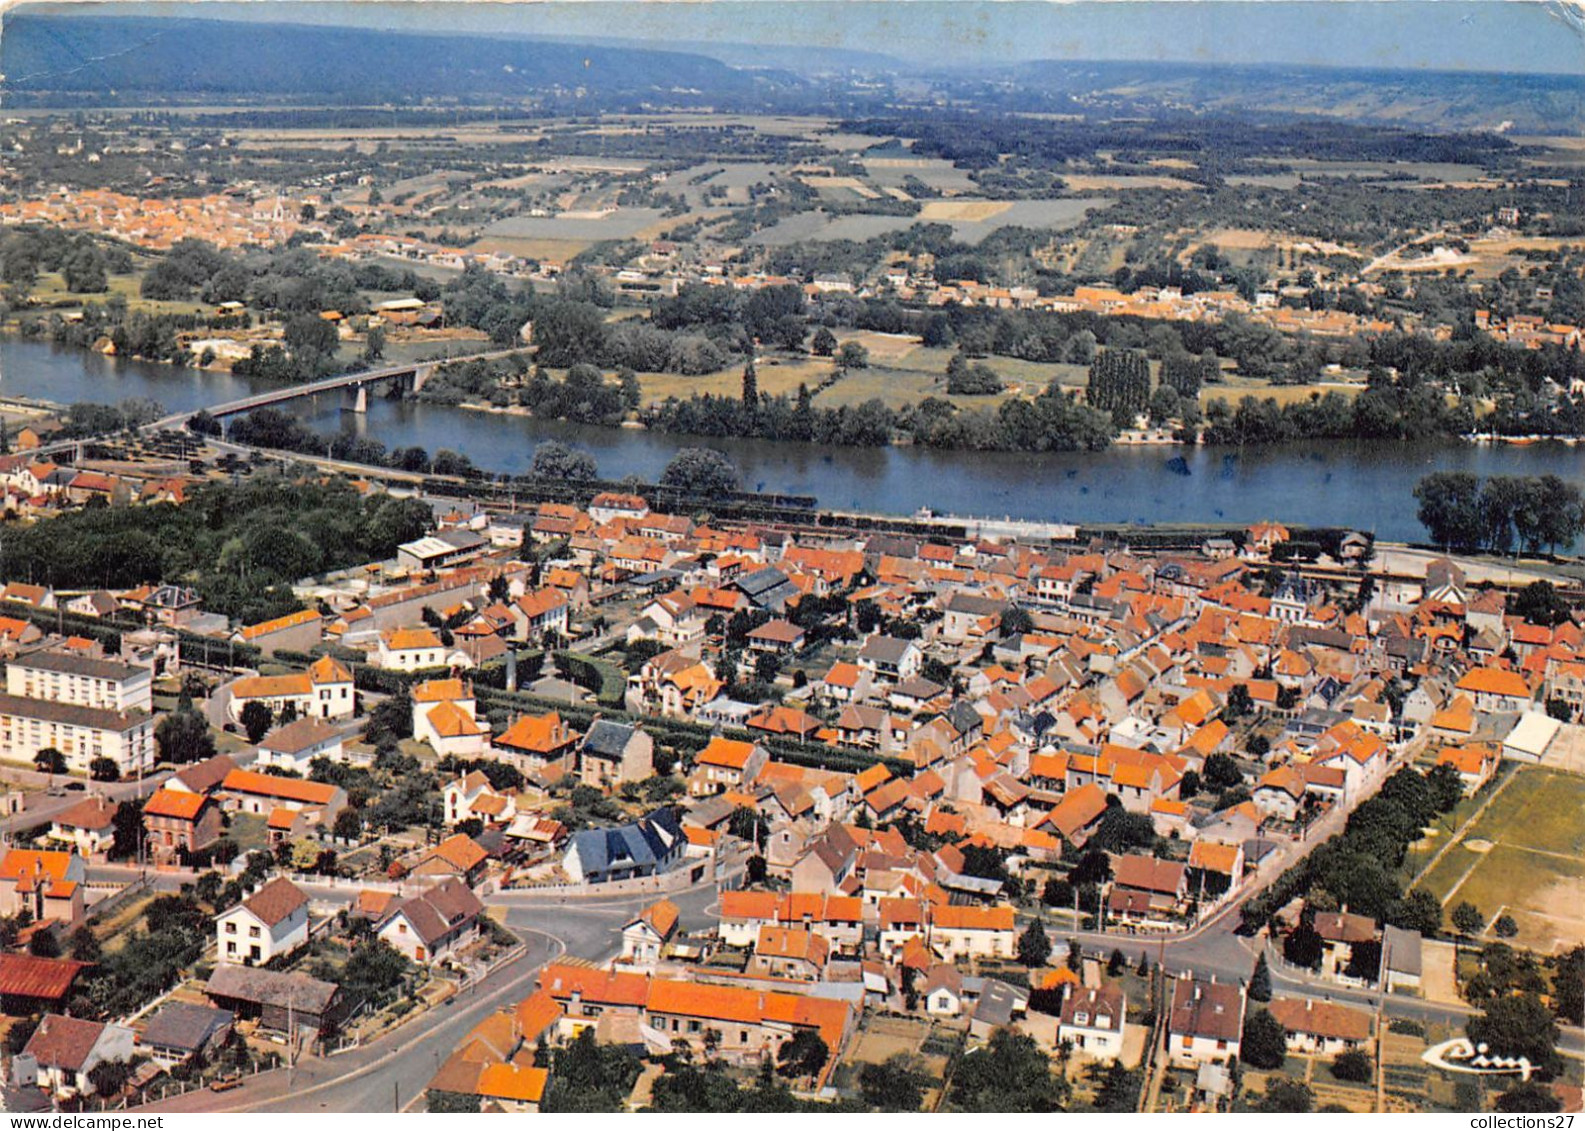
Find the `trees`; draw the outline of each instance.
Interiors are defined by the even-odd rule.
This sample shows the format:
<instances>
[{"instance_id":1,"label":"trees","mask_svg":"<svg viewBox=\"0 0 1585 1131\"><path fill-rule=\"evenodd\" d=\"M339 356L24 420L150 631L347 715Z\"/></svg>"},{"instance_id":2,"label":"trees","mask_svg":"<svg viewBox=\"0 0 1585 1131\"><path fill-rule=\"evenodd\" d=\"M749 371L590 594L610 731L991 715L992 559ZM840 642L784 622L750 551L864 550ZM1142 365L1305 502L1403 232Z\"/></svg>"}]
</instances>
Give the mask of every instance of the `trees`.
<instances>
[{"instance_id":1,"label":"trees","mask_svg":"<svg viewBox=\"0 0 1585 1131\"><path fill-rule=\"evenodd\" d=\"M1473 474L1447 471L1433 473L1422 478L1414 489L1414 496L1419 504L1417 518L1426 529L1432 542L1448 549L1467 550L1479 544L1481 527L1478 480Z\"/></svg>"},{"instance_id":2,"label":"trees","mask_svg":"<svg viewBox=\"0 0 1585 1131\"><path fill-rule=\"evenodd\" d=\"M1265 1093L1257 1105L1258 1111L1274 1113L1308 1113L1313 1109L1314 1097L1310 1088L1300 1080L1285 1076L1275 1076L1268 1080Z\"/></svg>"},{"instance_id":3,"label":"trees","mask_svg":"<svg viewBox=\"0 0 1585 1131\"><path fill-rule=\"evenodd\" d=\"M567 481L586 481L597 477L597 462L591 454L573 449L559 441L546 441L535 447L530 473L533 477L541 479Z\"/></svg>"},{"instance_id":4,"label":"trees","mask_svg":"<svg viewBox=\"0 0 1585 1131\"><path fill-rule=\"evenodd\" d=\"M758 409L759 404L759 395L757 379L757 374L752 355L745 365L742 376L741 397L744 407L750 410Z\"/></svg>"},{"instance_id":5,"label":"trees","mask_svg":"<svg viewBox=\"0 0 1585 1131\"><path fill-rule=\"evenodd\" d=\"M1537 1081L1522 1081L1515 1084L1496 1098L1493 1105L1495 1111L1502 1113L1523 1114L1548 1114L1562 1111L1562 1101L1552 1089Z\"/></svg>"},{"instance_id":6,"label":"trees","mask_svg":"<svg viewBox=\"0 0 1585 1131\"><path fill-rule=\"evenodd\" d=\"M90 762L89 771L90 779L97 782L114 782L120 779L120 770L118 765L113 759L101 756L95 758Z\"/></svg>"},{"instance_id":7,"label":"trees","mask_svg":"<svg viewBox=\"0 0 1585 1131\"><path fill-rule=\"evenodd\" d=\"M1266 1008L1251 1009L1246 1016L1241 1038L1240 1060L1256 1068L1273 1069L1282 1065L1286 1055L1286 1035L1283 1026Z\"/></svg>"},{"instance_id":8,"label":"trees","mask_svg":"<svg viewBox=\"0 0 1585 1131\"><path fill-rule=\"evenodd\" d=\"M383 358L386 342L386 332L382 326L372 326L365 333L365 346L361 355L362 359L369 364Z\"/></svg>"},{"instance_id":9,"label":"trees","mask_svg":"<svg viewBox=\"0 0 1585 1131\"><path fill-rule=\"evenodd\" d=\"M1470 1019L1466 1027L1467 1036L1475 1045L1485 1044L1495 1056L1526 1057L1532 1065L1544 1071L1551 1071L1558 1061L1557 1046L1559 1030L1552 1013L1537 994L1527 992L1497 998L1487 1003L1482 1013Z\"/></svg>"},{"instance_id":10,"label":"trees","mask_svg":"<svg viewBox=\"0 0 1585 1131\"><path fill-rule=\"evenodd\" d=\"M1442 929L1443 908L1440 900L1427 889L1418 888L1408 893L1389 913L1388 921L1401 928L1417 931L1427 937L1435 936Z\"/></svg>"},{"instance_id":11,"label":"trees","mask_svg":"<svg viewBox=\"0 0 1585 1131\"><path fill-rule=\"evenodd\" d=\"M146 835L142 815L143 799L130 799L120 802L113 819L113 841L110 855L117 859L130 859L136 857L143 844Z\"/></svg>"},{"instance_id":12,"label":"trees","mask_svg":"<svg viewBox=\"0 0 1585 1131\"><path fill-rule=\"evenodd\" d=\"M952 1080L950 1099L955 1109L977 1112L1050 1112L1062 1110L1070 1093L1070 1087L1065 1079L1053 1074L1050 1061L1031 1036L1009 1029L998 1029L985 1046L973 1049L964 1055Z\"/></svg>"},{"instance_id":13,"label":"trees","mask_svg":"<svg viewBox=\"0 0 1585 1131\"><path fill-rule=\"evenodd\" d=\"M1563 624L1570 619L1571 607L1557 592L1552 584L1544 580L1538 580L1528 585L1510 598L1509 612L1533 624L1551 627Z\"/></svg>"},{"instance_id":14,"label":"trees","mask_svg":"<svg viewBox=\"0 0 1585 1131\"><path fill-rule=\"evenodd\" d=\"M1538 477L1493 476L1482 482L1471 474L1459 472L1435 472L1421 479L1413 492L1419 502L1418 517L1433 541L1451 550L1487 549L1506 553L1517 541L1531 549L1569 544L1585 530L1585 495L1578 486L1552 474Z\"/></svg>"},{"instance_id":15,"label":"trees","mask_svg":"<svg viewBox=\"0 0 1585 1131\"><path fill-rule=\"evenodd\" d=\"M89 1071L88 1076L96 1094L107 1099L115 1099L126 1085L133 1071L132 1066L124 1060L106 1060L97 1064Z\"/></svg>"},{"instance_id":16,"label":"trees","mask_svg":"<svg viewBox=\"0 0 1585 1131\"><path fill-rule=\"evenodd\" d=\"M290 318L285 324L283 338L289 354L311 373L327 369L333 364L339 341L336 327L316 314L304 313Z\"/></svg>"},{"instance_id":17,"label":"trees","mask_svg":"<svg viewBox=\"0 0 1585 1131\"><path fill-rule=\"evenodd\" d=\"M1089 369L1086 399L1091 407L1110 413L1120 427L1131 423L1133 418L1146 410L1150 395L1150 376L1148 362L1144 354L1133 350L1105 349L1098 354Z\"/></svg>"},{"instance_id":18,"label":"trees","mask_svg":"<svg viewBox=\"0 0 1585 1131\"><path fill-rule=\"evenodd\" d=\"M68 766L64 755L57 749L53 747L46 747L39 750L33 758L33 764L39 772L50 774L62 774L67 772Z\"/></svg>"},{"instance_id":19,"label":"trees","mask_svg":"<svg viewBox=\"0 0 1585 1131\"><path fill-rule=\"evenodd\" d=\"M1017 606L1009 606L1001 615L999 624L1001 635L1005 637L1029 633L1034 629L1034 623L1031 614L1026 610Z\"/></svg>"},{"instance_id":20,"label":"trees","mask_svg":"<svg viewBox=\"0 0 1585 1131\"><path fill-rule=\"evenodd\" d=\"M185 764L208 759L216 754L215 741L207 721L197 710L177 711L163 717L156 727L155 737L162 761L174 764Z\"/></svg>"},{"instance_id":21,"label":"trees","mask_svg":"<svg viewBox=\"0 0 1585 1131\"><path fill-rule=\"evenodd\" d=\"M1041 922L1036 919L1019 937L1017 945L1018 960L1026 966L1031 968L1043 966L1049 957L1052 949L1051 943Z\"/></svg>"},{"instance_id":22,"label":"trees","mask_svg":"<svg viewBox=\"0 0 1585 1131\"><path fill-rule=\"evenodd\" d=\"M1451 912L1451 924L1459 934L1468 937L1473 937L1481 932L1485 924L1485 918L1478 909L1468 901L1461 901Z\"/></svg>"},{"instance_id":23,"label":"trees","mask_svg":"<svg viewBox=\"0 0 1585 1131\"><path fill-rule=\"evenodd\" d=\"M353 1007L366 1001L375 1009L393 999L400 991L413 966L404 955L382 939L372 938L359 943L351 952L340 976L340 983L347 1000Z\"/></svg>"},{"instance_id":24,"label":"trees","mask_svg":"<svg viewBox=\"0 0 1585 1131\"><path fill-rule=\"evenodd\" d=\"M1552 995L1557 1015L1570 1025L1578 1026L1585 1023L1585 945L1581 945L1547 960L1552 969L1553 991Z\"/></svg>"},{"instance_id":25,"label":"trees","mask_svg":"<svg viewBox=\"0 0 1585 1131\"><path fill-rule=\"evenodd\" d=\"M811 349L816 356L825 357L832 357L837 348L837 340L831 330L824 326L820 326L815 332L811 340Z\"/></svg>"},{"instance_id":26,"label":"trees","mask_svg":"<svg viewBox=\"0 0 1585 1131\"><path fill-rule=\"evenodd\" d=\"M1354 1049L1340 1053L1333 1059L1330 1069L1333 1076L1340 1080L1358 1083L1368 1082L1374 1078L1375 1066L1373 1057L1363 1050Z\"/></svg>"},{"instance_id":27,"label":"trees","mask_svg":"<svg viewBox=\"0 0 1585 1131\"><path fill-rule=\"evenodd\" d=\"M794 1033L793 1037L782 1045L777 1055L778 1071L781 1075L792 1078L817 1077L830 1057L830 1048L816 1030L809 1028L800 1028Z\"/></svg>"},{"instance_id":28,"label":"trees","mask_svg":"<svg viewBox=\"0 0 1585 1131\"><path fill-rule=\"evenodd\" d=\"M552 1054L551 1075L541 1106L542 1112L575 1112L620 1111L641 1069L639 1060L623 1047L596 1043L592 1026L584 1029L569 1043Z\"/></svg>"},{"instance_id":29,"label":"trees","mask_svg":"<svg viewBox=\"0 0 1585 1131\"><path fill-rule=\"evenodd\" d=\"M731 460L722 453L713 449L685 448L679 451L667 465L660 479L661 485L680 489L701 497L728 495L738 488L738 470Z\"/></svg>"},{"instance_id":30,"label":"trees","mask_svg":"<svg viewBox=\"0 0 1585 1131\"><path fill-rule=\"evenodd\" d=\"M869 367L869 352L863 344L855 341L843 342L837 351L835 357L838 368L845 369L864 369Z\"/></svg>"},{"instance_id":31,"label":"trees","mask_svg":"<svg viewBox=\"0 0 1585 1131\"><path fill-rule=\"evenodd\" d=\"M991 395L1001 392L1004 386L999 376L984 362L970 361L965 353L959 351L950 359L946 371L946 391L951 395Z\"/></svg>"},{"instance_id":32,"label":"trees","mask_svg":"<svg viewBox=\"0 0 1585 1131\"><path fill-rule=\"evenodd\" d=\"M267 735L274 722L274 713L268 704L260 700L254 699L245 703L241 711L240 720L250 743L257 744Z\"/></svg>"},{"instance_id":33,"label":"trees","mask_svg":"<svg viewBox=\"0 0 1585 1131\"><path fill-rule=\"evenodd\" d=\"M924 1097L924 1091L929 1079L906 1054L896 1054L880 1064L866 1063L859 1069L858 1080L861 1096L869 1107L884 1112L917 1112Z\"/></svg>"},{"instance_id":34,"label":"trees","mask_svg":"<svg viewBox=\"0 0 1585 1131\"><path fill-rule=\"evenodd\" d=\"M1272 995L1272 982L1270 972L1265 954L1263 951L1258 957L1247 991L1249 999L1258 1002L1270 1002Z\"/></svg>"}]
</instances>

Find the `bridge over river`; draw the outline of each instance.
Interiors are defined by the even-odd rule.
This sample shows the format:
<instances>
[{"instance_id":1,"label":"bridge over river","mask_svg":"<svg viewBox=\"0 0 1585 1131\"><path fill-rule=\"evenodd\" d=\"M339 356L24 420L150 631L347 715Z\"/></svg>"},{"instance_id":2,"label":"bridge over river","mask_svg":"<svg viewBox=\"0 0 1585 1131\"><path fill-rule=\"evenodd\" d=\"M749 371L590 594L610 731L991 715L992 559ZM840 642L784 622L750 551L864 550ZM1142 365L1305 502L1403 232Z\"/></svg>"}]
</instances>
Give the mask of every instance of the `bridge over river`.
<instances>
[{"instance_id":1,"label":"bridge over river","mask_svg":"<svg viewBox=\"0 0 1585 1131\"><path fill-rule=\"evenodd\" d=\"M311 398L338 391L343 395L343 410L367 413L369 387L388 382L392 390L401 393L415 393L421 390L439 367L450 364L500 358L520 351L516 349L503 349L466 355L406 363L348 373L300 384L280 387L207 407L203 411L217 420L248 413L261 408L281 405L300 399ZM168 416L149 425L148 431L181 427L194 413L184 412Z\"/></svg>"}]
</instances>

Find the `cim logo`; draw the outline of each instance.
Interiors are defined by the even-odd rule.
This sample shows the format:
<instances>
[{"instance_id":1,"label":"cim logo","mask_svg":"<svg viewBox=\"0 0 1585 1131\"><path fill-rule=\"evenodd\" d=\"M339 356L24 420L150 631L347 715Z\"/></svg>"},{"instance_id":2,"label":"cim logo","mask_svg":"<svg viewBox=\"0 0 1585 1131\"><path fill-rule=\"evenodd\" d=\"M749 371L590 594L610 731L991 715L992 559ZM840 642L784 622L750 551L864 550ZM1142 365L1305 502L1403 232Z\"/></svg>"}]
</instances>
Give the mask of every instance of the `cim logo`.
<instances>
[{"instance_id":1,"label":"cim logo","mask_svg":"<svg viewBox=\"0 0 1585 1131\"><path fill-rule=\"evenodd\" d=\"M1421 1059L1426 1063L1455 1072L1492 1075L1519 1074L1522 1080L1528 1081L1533 1067L1526 1057L1500 1057L1491 1055L1486 1043L1476 1045L1463 1036L1443 1042L1426 1050Z\"/></svg>"}]
</instances>

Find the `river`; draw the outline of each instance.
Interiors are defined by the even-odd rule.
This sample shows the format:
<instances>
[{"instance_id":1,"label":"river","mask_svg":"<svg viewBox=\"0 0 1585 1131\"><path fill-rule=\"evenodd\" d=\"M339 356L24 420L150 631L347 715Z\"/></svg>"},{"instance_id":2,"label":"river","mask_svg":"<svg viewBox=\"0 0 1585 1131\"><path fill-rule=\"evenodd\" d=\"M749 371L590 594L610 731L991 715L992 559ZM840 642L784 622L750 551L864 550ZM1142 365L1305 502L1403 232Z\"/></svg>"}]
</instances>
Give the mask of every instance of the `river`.
<instances>
[{"instance_id":1,"label":"river","mask_svg":"<svg viewBox=\"0 0 1585 1131\"><path fill-rule=\"evenodd\" d=\"M1181 522L1240 525L1270 518L1297 524L1357 527L1386 539L1410 541L1423 537L1411 491L1420 477L1434 470L1465 470L1479 475L1555 473L1577 481L1585 476L1585 448L1547 442L1520 447L1438 439L1419 442L1311 441L1267 449L1116 447L1101 453L1010 454L936 451L918 448L860 449L746 440L693 441L720 448L736 461L749 488L816 496L825 507L911 515L925 505L938 513L1081 523ZM654 480L686 438L631 429L601 428L373 397L365 418L341 413L339 397L303 404L298 415L321 432L352 427L388 445L458 450L487 470L521 472L528 468L535 443L554 438L593 454L603 477ZM118 359L11 338L0 338L0 395L39 397L61 403L151 397L175 412L243 396L255 386L234 376Z\"/></svg>"}]
</instances>

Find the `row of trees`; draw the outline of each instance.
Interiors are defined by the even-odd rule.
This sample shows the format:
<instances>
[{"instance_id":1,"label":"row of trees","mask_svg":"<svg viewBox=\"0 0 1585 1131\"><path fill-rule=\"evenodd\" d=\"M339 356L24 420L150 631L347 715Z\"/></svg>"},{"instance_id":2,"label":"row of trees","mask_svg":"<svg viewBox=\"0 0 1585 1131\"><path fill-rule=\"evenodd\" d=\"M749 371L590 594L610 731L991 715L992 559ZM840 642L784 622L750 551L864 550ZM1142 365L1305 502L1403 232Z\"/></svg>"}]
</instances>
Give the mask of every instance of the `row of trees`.
<instances>
[{"instance_id":1,"label":"row of trees","mask_svg":"<svg viewBox=\"0 0 1585 1131\"><path fill-rule=\"evenodd\" d=\"M1505 553L1517 545L1531 551L1570 545L1585 531L1585 497L1579 484L1551 474L1535 477L1493 476L1482 479L1468 472L1440 471L1421 478L1413 493L1419 504L1417 516L1433 542L1451 551L1488 550Z\"/></svg>"}]
</instances>

